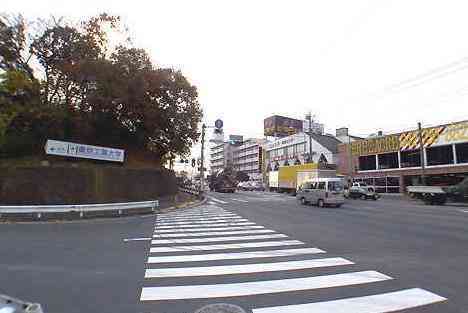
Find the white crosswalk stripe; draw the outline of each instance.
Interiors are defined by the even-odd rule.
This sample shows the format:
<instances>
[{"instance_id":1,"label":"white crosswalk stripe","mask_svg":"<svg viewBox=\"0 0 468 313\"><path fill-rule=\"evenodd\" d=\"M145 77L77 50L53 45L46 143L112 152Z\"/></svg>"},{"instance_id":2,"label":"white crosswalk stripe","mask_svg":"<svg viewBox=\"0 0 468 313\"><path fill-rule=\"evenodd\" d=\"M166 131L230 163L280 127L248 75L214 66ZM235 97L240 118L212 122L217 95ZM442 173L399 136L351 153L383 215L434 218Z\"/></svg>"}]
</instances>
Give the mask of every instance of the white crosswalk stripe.
<instances>
[{"instance_id":1,"label":"white crosswalk stripe","mask_svg":"<svg viewBox=\"0 0 468 313\"><path fill-rule=\"evenodd\" d=\"M242 218L241 216L234 214L230 214L228 215L218 215L198 217L189 217L169 218L158 218L157 221L166 222L179 222L183 221L204 220L210 220L231 219L235 219Z\"/></svg>"},{"instance_id":2,"label":"white crosswalk stripe","mask_svg":"<svg viewBox=\"0 0 468 313\"><path fill-rule=\"evenodd\" d=\"M154 257L150 256L147 263L163 263L186 262L204 261L223 260L249 259L260 258L269 258L291 256L314 254L324 253L326 252L322 250L317 248L299 248L295 249L270 250L264 251L243 252L225 253L211 253L196 255L158 256Z\"/></svg>"},{"instance_id":3,"label":"white crosswalk stripe","mask_svg":"<svg viewBox=\"0 0 468 313\"><path fill-rule=\"evenodd\" d=\"M315 259L299 261L295 261L272 263L262 263L242 265L215 266L199 267L175 268L151 269L146 269L145 278L197 276L223 275L232 274L254 273L275 271L294 270L312 268L327 267L352 264L354 263L343 258L327 258L325 259Z\"/></svg>"},{"instance_id":4,"label":"white crosswalk stripe","mask_svg":"<svg viewBox=\"0 0 468 313\"><path fill-rule=\"evenodd\" d=\"M221 223L211 224L210 226L216 227L225 226L242 226L255 225L255 223L251 222L241 222L237 223L234 222L230 223ZM178 225L172 226L157 226L156 225L157 229L162 229L181 228L194 228L202 226L202 225L191 224L189 225L184 225L176 226Z\"/></svg>"},{"instance_id":5,"label":"white crosswalk stripe","mask_svg":"<svg viewBox=\"0 0 468 313\"><path fill-rule=\"evenodd\" d=\"M215 250L238 249L248 248L271 247L279 246L300 245L304 243L297 240L286 240L282 241L268 241L264 242L242 243L223 244L215 245L199 245L187 246L165 247L150 247L150 253L184 252L191 251L202 251Z\"/></svg>"},{"instance_id":6,"label":"white crosswalk stripe","mask_svg":"<svg viewBox=\"0 0 468 313\"><path fill-rule=\"evenodd\" d=\"M393 278L385 274L371 269L356 271L353 261L338 256L324 257L326 251L315 247L307 247L303 241L289 239L287 235L278 233L214 205L209 205L200 208L160 215L157 219L146 265L144 285L141 290L140 301L163 301L236 297L271 294L284 298L284 303L278 306L252 305L252 313L383 313L406 310L448 300L443 297L419 288L391 291L385 290L380 293L355 297L341 295L339 299L309 302L291 303L295 298L286 295L296 292L311 292L325 288L333 288L337 290L341 287L373 284L379 286L378 282L391 282ZM190 284L188 278L184 284L184 277L196 277L196 282L211 277L210 284ZM248 197L249 201L262 201L261 197L269 198L281 196L264 194ZM262 273L272 273L274 279L265 279ZM229 275L232 279L230 283L226 283L224 275ZM213 202L226 204L226 202L212 197ZM314 273L322 269L326 270L327 274ZM237 202L249 202L241 199L230 199ZM171 266L158 266L166 262ZM215 250L226 250L218 254ZM292 279L288 273L295 275Z\"/></svg>"},{"instance_id":7,"label":"white crosswalk stripe","mask_svg":"<svg viewBox=\"0 0 468 313\"><path fill-rule=\"evenodd\" d=\"M287 236L283 234L273 234L269 235L259 235L237 236L228 236L222 237L206 238L184 239L156 239L152 240L152 245L163 244L178 244L195 243L212 242L235 241L250 240L269 239L286 238Z\"/></svg>"},{"instance_id":8,"label":"white crosswalk stripe","mask_svg":"<svg viewBox=\"0 0 468 313\"><path fill-rule=\"evenodd\" d=\"M146 287L142 288L141 301L152 301L178 299L212 298L223 297L233 297L264 294L304 290L309 290L361 284L376 282L392 279L393 278L375 271L363 271L349 273L289 279L262 281L227 284L203 285L172 286L156 287Z\"/></svg>"},{"instance_id":9,"label":"white crosswalk stripe","mask_svg":"<svg viewBox=\"0 0 468 313\"><path fill-rule=\"evenodd\" d=\"M256 225L252 226L235 226L213 227L205 227L186 229L182 228L174 229L155 229L155 233L168 233L187 232L208 231L217 231L238 230L259 229L264 229L264 226L259 225Z\"/></svg>"},{"instance_id":10,"label":"white crosswalk stripe","mask_svg":"<svg viewBox=\"0 0 468 313\"><path fill-rule=\"evenodd\" d=\"M225 219L213 220L197 220L182 222L160 222L158 221L155 226L179 225L188 225L211 224L222 223L226 223L233 222L231 223L240 222L244 222L248 221L247 219L237 218L238 219L233 219L229 220Z\"/></svg>"},{"instance_id":11,"label":"white crosswalk stripe","mask_svg":"<svg viewBox=\"0 0 468 313\"><path fill-rule=\"evenodd\" d=\"M169 238L192 237L202 237L211 236L234 235L257 234L271 233L275 233L275 231L266 229L261 229L257 230L250 230L230 231L208 232L201 232L187 233L165 234L156 234L152 236L155 238Z\"/></svg>"},{"instance_id":12,"label":"white crosswalk stripe","mask_svg":"<svg viewBox=\"0 0 468 313\"><path fill-rule=\"evenodd\" d=\"M351 298L322 302L304 304L253 309L253 313L308 313L312 312L317 313L371 313L382 313L398 311L411 308L430 304L447 300L445 298L422 289L416 288L375 295Z\"/></svg>"}]
</instances>

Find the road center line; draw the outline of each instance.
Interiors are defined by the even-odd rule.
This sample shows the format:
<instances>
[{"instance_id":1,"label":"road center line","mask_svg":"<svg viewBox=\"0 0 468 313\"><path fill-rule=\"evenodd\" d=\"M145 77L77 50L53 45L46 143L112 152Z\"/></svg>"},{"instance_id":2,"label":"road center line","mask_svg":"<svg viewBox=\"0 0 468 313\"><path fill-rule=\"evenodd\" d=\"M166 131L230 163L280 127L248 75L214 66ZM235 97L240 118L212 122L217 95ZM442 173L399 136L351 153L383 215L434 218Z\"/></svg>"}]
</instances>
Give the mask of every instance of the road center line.
<instances>
[{"instance_id":1,"label":"road center line","mask_svg":"<svg viewBox=\"0 0 468 313\"><path fill-rule=\"evenodd\" d=\"M152 239L151 237L143 237L139 238L127 238L123 239L124 242L137 241L148 241Z\"/></svg>"}]
</instances>

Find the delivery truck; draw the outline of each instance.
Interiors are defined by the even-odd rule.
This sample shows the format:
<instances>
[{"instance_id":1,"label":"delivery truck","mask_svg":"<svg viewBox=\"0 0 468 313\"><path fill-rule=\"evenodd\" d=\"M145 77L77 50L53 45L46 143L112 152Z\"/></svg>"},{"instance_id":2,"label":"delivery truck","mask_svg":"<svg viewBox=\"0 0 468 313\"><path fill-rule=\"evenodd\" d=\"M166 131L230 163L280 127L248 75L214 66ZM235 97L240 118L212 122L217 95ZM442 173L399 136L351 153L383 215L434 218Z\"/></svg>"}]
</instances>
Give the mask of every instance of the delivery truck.
<instances>
[{"instance_id":1,"label":"delivery truck","mask_svg":"<svg viewBox=\"0 0 468 313\"><path fill-rule=\"evenodd\" d=\"M313 163L306 164L285 166L280 166L277 171L270 171L268 177L268 187L270 191L283 192L290 193L295 195L298 186L299 186L305 181L316 178L336 177L336 170L334 165L328 165Z\"/></svg>"}]
</instances>

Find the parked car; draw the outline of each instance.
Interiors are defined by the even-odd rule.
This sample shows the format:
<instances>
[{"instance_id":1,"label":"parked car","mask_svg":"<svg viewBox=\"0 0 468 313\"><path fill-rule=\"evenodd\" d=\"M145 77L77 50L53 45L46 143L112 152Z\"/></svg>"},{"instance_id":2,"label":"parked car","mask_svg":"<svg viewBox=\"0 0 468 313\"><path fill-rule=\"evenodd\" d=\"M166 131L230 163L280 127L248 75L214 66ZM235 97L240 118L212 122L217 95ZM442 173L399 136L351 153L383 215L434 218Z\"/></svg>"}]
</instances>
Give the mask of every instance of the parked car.
<instances>
[{"instance_id":1,"label":"parked car","mask_svg":"<svg viewBox=\"0 0 468 313\"><path fill-rule=\"evenodd\" d=\"M370 199L374 200L378 200L380 196L375 190L374 186L369 186L363 183L353 183L353 184L349 189L346 196L352 199L357 199L359 198L365 200Z\"/></svg>"},{"instance_id":2,"label":"parked car","mask_svg":"<svg viewBox=\"0 0 468 313\"><path fill-rule=\"evenodd\" d=\"M249 190L252 191L265 191L265 189L262 183L258 181L251 181L249 185Z\"/></svg>"},{"instance_id":3,"label":"parked car","mask_svg":"<svg viewBox=\"0 0 468 313\"><path fill-rule=\"evenodd\" d=\"M296 192L296 199L300 201L303 204L315 204L320 207L323 207L327 205L331 205L339 207L344 203L344 186L343 182L341 178L315 178L315 179L303 182L299 187Z\"/></svg>"}]
</instances>

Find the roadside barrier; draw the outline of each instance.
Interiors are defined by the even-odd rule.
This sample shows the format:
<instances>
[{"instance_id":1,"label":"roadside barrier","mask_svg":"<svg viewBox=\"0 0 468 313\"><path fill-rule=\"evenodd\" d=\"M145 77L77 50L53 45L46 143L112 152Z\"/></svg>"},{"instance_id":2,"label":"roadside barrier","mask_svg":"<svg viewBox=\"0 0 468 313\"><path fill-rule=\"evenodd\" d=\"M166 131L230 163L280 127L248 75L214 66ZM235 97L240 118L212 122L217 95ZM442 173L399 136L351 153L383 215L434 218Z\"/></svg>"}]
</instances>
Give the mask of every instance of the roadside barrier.
<instances>
[{"instance_id":1,"label":"roadside barrier","mask_svg":"<svg viewBox=\"0 0 468 313\"><path fill-rule=\"evenodd\" d=\"M135 214L151 213L156 211L159 206L159 200L155 200L151 201L147 201L123 203L91 204L75 205L43 205L5 206L0 206L0 219L8 219L8 217L17 217L19 220L22 217L39 220L48 217L59 218L57 217L79 218L105 216L117 216Z\"/></svg>"}]
</instances>

